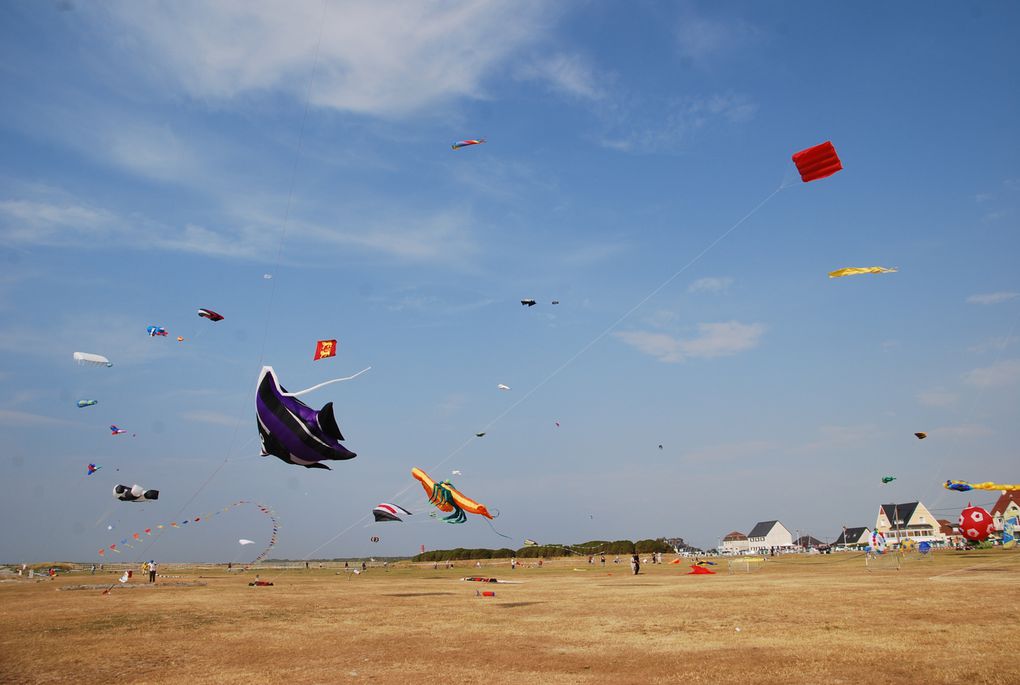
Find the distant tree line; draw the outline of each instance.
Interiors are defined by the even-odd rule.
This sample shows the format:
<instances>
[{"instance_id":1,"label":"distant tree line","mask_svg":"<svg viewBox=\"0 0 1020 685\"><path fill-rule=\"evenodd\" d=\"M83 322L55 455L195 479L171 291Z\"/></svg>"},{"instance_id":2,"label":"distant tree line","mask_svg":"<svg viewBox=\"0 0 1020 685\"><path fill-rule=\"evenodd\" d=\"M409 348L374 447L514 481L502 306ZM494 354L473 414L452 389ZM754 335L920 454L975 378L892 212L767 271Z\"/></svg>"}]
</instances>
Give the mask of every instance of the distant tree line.
<instances>
[{"instance_id":1,"label":"distant tree line","mask_svg":"<svg viewBox=\"0 0 1020 685\"><path fill-rule=\"evenodd\" d=\"M613 555L626 555L648 553L671 553L675 550L662 539L646 539L635 542L628 540L607 541L601 540L593 540L572 545L550 544L522 547L516 550L507 548L493 549L480 548L476 549L458 548L446 550L431 550L413 557L412 561L420 562L510 558L515 556L519 558L541 558L569 556L582 556L606 554Z\"/></svg>"}]
</instances>

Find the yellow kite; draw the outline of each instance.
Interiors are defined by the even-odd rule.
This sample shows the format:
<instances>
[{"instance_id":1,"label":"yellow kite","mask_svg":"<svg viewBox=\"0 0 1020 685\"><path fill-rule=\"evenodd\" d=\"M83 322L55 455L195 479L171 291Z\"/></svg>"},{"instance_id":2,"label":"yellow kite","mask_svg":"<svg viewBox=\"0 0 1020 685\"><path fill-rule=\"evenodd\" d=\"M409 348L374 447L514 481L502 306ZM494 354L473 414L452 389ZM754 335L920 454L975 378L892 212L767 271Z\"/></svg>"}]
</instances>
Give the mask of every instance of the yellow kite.
<instances>
[{"instance_id":1,"label":"yellow kite","mask_svg":"<svg viewBox=\"0 0 1020 685\"><path fill-rule=\"evenodd\" d=\"M887 268L878 266L872 267L848 267L829 272L829 278L837 278L850 275L866 274L893 273L898 270L895 268Z\"/></svg>"},{"instance_id":2,"label":"yellow kite","mask_svg":"<svg viewBox=\"0 0 1020 685\"><path fill-rule=\"evenodd\" d=\"M972 483L964 481L954 480L947 480L944 486L946 489L964 492L972 490L985 490L1020 491L1020 484L1005 484L990 482Z\"/></svg>"}]
</instances>

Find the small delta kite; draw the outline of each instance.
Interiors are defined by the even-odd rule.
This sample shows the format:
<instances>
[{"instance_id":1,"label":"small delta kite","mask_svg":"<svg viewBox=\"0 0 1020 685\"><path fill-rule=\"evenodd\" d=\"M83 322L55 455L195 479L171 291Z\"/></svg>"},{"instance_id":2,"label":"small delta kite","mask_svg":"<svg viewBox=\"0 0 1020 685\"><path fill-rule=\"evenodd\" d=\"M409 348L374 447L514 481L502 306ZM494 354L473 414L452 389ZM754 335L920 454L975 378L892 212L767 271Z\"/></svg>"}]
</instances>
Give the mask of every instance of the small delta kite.
<instances>
[{"instance_id":1,"label":"small delta kite","mask_svg":"<svg viewBox=\"0 0 1020 685\"><path fill-rule=\"evenodd\" d=\"M77 403L78 408L83 408L91 406L94 406L98 404L98 400L90 399L84 399L82 400L78 400Z\"/></svg>"},{"instance_id":2,"label":"small delta kite","mask_svg":"<svg viewBox=\"0 0 1020 685\"><path fill-rule=\"evenodd\" d=\"M504 384L499 384L498 383L497 388L502 391L508 391L512 388Z\"/></svg>"},{"instance_id":3,"label":"small delta kite","mask_svg":"<svg viewBox=\"0 0 1020 685\"><path fill-rule=\"evenodd\" d=\"M839 269L828 273L829 279L853 275L866 274L897 273L897 268L887 268L879 266L871 267L850 267Z\"/></svg>"},{"instance_id":4,"label":"small delta kite","mask_svg":"<svg viewBox=\"0 0 1020 685\"><path fill-rule=\"evenodd\" d=\"M159 326L151 325L146 328L147 332L150 337L155 337L157 336L166 337L168 334L167 330L163 327Z\"/></svg>"},{"instance_id":5,"label":"small delta kite","mask_svg":"<svg viewBox=\"0 0 1020 685\"><path fill-rule=\"evenodd\" d=\"M223 316L212 310L204 308L200 308L198 311L198 316L208 319L211 321L216 322L223 320Z\"/></svg>"},{"instance_id":6,"label":"small delta kite","mask_svg":"<svg viewBox=\"0 0 1020 685\"><path fill-rule=\"evenodd\" d=\"M913 434L920 440L922 440L926 438L927 437L927 433L923 432L918 432Z\"/></svg>"},{"instance_id":7,"label":"small delta kite","mask_svg":"<svg viewBox=\"0 0 1020 685\"><path fill-rule=\"evenodd\" d=\"M881 483L886 484L891 483L891 482L896 480L897 478L893 476L885 476L881 478Z\"/></svg>"},{"instance_id":8,"label":"small delta kite","mask_svg":"<svg viewBox=\"0 0 1020 685\"><path fill-rule=\"evenodd\" d=\"M483 144L487 141L484 139L468 139L455 142L451 146L453 150L457 150L466 147Z\"/></svg>"},{"instance_id":9,"label":"small delta kite","mask_svg":"<svg viewBox=\"0 0 1020 685\"><path fill-rule=\"evenodd\" d=\"M793 155L792 158L804 183L828 177L840 171L843 167L831 141L826 142L800 151Z\"/></svg>"},{"instance_id":10,"label":"small delta kite","mask_svg":"<svg viewBox=\"0 0 1020 685\"><path fill-rule=\"evenodd\" d=\"M93 463L89 463L87 466L87 476L90 476L103 467L99 466Z\"/></svg>"},{"instance_id":11,"label":"small delta kite","mask_svg":"<svg viewBox=\"0 0 1020 685\"><path fill-rule=\"evenodd\" d=\"M115 436L118 435L127 433L126 429L120 429L115 425L110 425L111 434Z\"/></svg>"}]
</instances>

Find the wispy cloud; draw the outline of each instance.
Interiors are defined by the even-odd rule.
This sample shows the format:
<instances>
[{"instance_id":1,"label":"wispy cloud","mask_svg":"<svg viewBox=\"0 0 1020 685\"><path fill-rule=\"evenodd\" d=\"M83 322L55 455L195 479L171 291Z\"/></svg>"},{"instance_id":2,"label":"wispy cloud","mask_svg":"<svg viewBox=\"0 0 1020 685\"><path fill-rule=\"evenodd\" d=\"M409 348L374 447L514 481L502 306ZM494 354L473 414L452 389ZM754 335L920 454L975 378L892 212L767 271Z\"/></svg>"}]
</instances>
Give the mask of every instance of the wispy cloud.
<instances>
[{"instance_id":1,"label":"wispy cloud","mask_svg":"<svg viewBox=\"0 0 1020 685\"><path fill-rule=\"evenodd\" d=\"M916 398L919 403L924 406L935 407L947 407L952 406L956 403L958 399L957 395L947 390L940 388L930 390L917 393Z\"/></svg>"},{"instance_id":2,"label":"wispy cloud","mask_svg":"<svg viewBox=\"0 0 1020 685\"><path fill-rule=\"evenodd\" d=\"M995 432L990 428L986 426L978 424L962 424L962 425L939 427L928 432L932 435L944 437L957 437L961 438L982 437L991 435Z\"/></svg>"},{"instance_id":3,"label":"wispy cloud","mask_svg":"<svg viewBox=\"0 0 1020 685\"><path fill-rule=\"evenodd\" d=\"M638 102L624 101L617 102L613 108L605 108L603 117L606 122L605 131L598 142L606 147L620 151L641 153L671 151L684 146L699 132L713 125L724 124L739 124L751 120L757 111L757 104L745 95L730 92L678 98L649 107Z\"/></svg>"},{"instance_id":4,"label":"wispy cloud","mask_svg":"<svg viewBox=\"0 0 1020 685\"><path fill-rule=\"evenodd\" d=\"M972 295L966 299L967 303L975 304L988 305L997 304L1011 300L1020 296L1020 292L1010 291L1000 291L998 292Z\"/></svg>"},{"instance_id":5,"label":"wispy cloud","mask_svg":"<svg viewBox=\"0 0 1020 685\"><path fill-rule=\"evenodd\" d=\"M0 424L11 425L34 426L82 426L83 424L67 420L55 418L50 416L35 414L27 412L5 409L0 409Z\"/></svg>"},{"instance_id":6,"label":"wispy cloud","mask_svg":"<svg viewBox=\"0 0 1020 685\"><path fill-rule=\"evenodd\" d=\"M679 18L676 34L678 47L682 55L698 65L705 66L712 60L742 47L761 35L761 30L742 20L712 18L694 11L689 5Z\"/></svg>"},{"instance_id":7,"label":"wispy cloud","mask_svg":"<svg viewBox=\"0 0 1020 685\"><path fill-rule=\"evenodd\" d=\"M999 387L1012 385L1020 382L1020 358L1002 361L987 367L977 368L965 374L964 379L966 383L980 387Z\"/></svg>"},{"instance_id":8,"label":"wispy cloud","mask_svg":"<svg viewBox=\"0 0 1020 685\"><path fill-rule=\"evenodd\" d=\"M274 253L283 220L273 212L262 213L246 208L237 213L227 209L214 227L192 223L176 226L133 215L129 216L88 204L59 190L36 188L31 197L0 199L0 240L12 245L35 245L102 249L114 242L120 247L181 252L233 259L261 260ZM416 210L399 208L387 211L348 215L337 218L338 225L327 225L311 220L291 219L287 238L294 243L303 241L312 246L338 246L406 261L447 263L464 262L478 251L479 247L474 238L474 220L468 209Z\"/></svg>"},{"instance_id":9,"label":"wispy cloud","mask_svg":"<svg viewBox=\"0 0 1020 685\"><path fill-rule=\"evenodd\" d=\"M731 443L727 443L694 449L684 453L684 457L690 461L705 461L714 463L738 460L744 460L761 456L777 447L774 443L762 440L753 440Z\"/></svg>"},{"instance_id":10,"label":"wispy cloud","mask_svg":"<svg viewBox=\"0 0 1020 685\"><path fill-rule=\"evenodd\" d=\"M195 98L227 101L243 95L282 91L304 98L306 88L312 102L320 107L380 116L402 116L455 97L483 97L486 77L525 47L543 38L559 11L554 5L529 0L514 2L476 0L448 5L399 0L385 3L335 2L303 2L282 4L268 0L210 2L185 1L159 5L122 2L104 7L97 20L112 24L137 40L117 42L125 60L140 62L162 84L175 86Z\"/></svg>"},{"instance_id":11,"label":"wispy cloud","mask_svg":"<svg viewBox=\"0 0 1020 685\"><path fill-rule=\"evenodd\" d=\"M731 284L733 283L733 279L729 277L704 277L693 282L688 288L688 292L704 292L717 293L726 292Z\"/></svg>"},{"instance_id":12,"label":"wispy cloud","mask_svg":"<svg viewBox=\"0 0 1020 685\"><path fill-rule=\"evenodd\" d=\"M680 338L664 333L645 331L620 331L614 335L639 351L654 357L665 363L678 363L690 358L712 358L732 355L757 347L766 327L761 323L745 324L735 321L717 323L701 323L697 325L698 335L691 338Z\"/></svg>"},{"instance_id":13,"label":"wispy cloud","mask_svg":"<svg viewBox=\"0 0 1020 685\"><path fill-rule=\"evenodd\" d=\"M585 100L601 100L608 94L603 83L610 78L599 74L590 61L580 55L560 53L550 56L536 59L522 66L517 73L517 77L524 80L535 80L545 83L554 91Z\"/></svg>"},{"instance_id":14,"label":"wispy cloud","mask_svg":"<svg viewBox=\"0 0 1020 685\"><path fill-rule=\"evenodd\" d=\"M181 418L187 421L217 425L235 427L238 423L238 418L229 416L220 412L196 410L185 412L180 414Z\"/></svg>"},{"instance_id":15,"label":"wispy cloud","mask_svg":"<svg viewBox=\"0 0 1020 685\"><path fill-rule=\"evenodd\" d=\"M1011 338L1003 336L1001 337L993 337L983 342L968 347L968 351L978 353L982 353L990 351L1002 351L1012 344L1016 342L1017 338Z\"/></svg>"}]
</instances>

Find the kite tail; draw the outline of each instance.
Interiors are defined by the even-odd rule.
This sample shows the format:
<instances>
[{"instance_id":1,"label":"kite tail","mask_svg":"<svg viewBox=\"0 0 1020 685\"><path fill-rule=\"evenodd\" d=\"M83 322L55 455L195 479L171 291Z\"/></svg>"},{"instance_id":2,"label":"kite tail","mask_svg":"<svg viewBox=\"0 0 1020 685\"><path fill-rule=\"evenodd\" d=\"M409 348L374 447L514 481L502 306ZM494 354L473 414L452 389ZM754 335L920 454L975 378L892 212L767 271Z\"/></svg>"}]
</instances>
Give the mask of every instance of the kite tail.
<instances>
[{"instance_id":1,"label":"kite tail","mask_svg":"<svg viewBox=\"0 0 1020 685\"><path fill-rule=\"evenodd\" d=\"M487 519L486 520L486 521L492 530L494 532L498 535L504 538L509 539L514 539L509 536L501 533L497 530L495 528L492 523L492 522Z\"/></svg>"},{"instance_id":2,"label":"kite tail","mask_svg":"<svg viewBox=\"0 0 1020 685\"><path fill-rule=\"evenodd\" d=\"M368 367L351 376L330 380L300 391L287 393L288 392L281 392L282 396L293 397L297 397L311 392L328 385L335 383L351 380L361 375L371 369L373 367Z\"/></svg>"}]
</instances>

